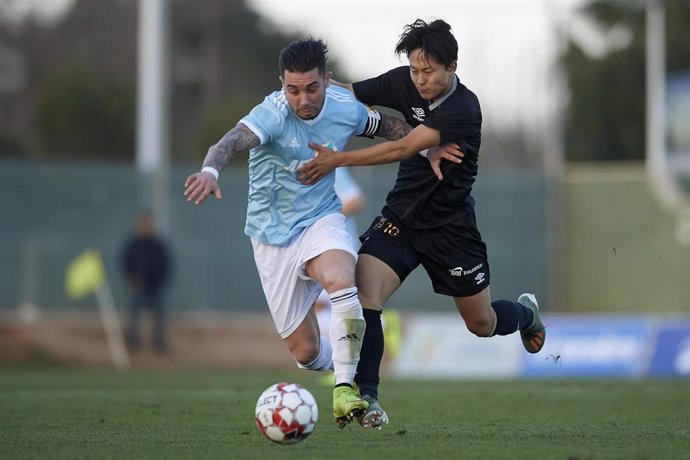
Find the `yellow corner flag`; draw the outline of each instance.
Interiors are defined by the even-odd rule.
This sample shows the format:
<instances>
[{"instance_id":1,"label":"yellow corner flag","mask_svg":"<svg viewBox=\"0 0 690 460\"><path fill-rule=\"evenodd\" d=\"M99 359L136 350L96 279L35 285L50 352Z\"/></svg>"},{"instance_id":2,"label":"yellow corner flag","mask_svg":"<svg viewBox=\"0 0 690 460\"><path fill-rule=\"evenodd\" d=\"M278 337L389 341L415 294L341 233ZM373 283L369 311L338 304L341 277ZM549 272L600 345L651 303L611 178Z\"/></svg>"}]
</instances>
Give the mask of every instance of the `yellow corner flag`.
<instances>
[{"instance_id":1,"label":"yellow corner flag","mask_svg":"<svg viewBox=\"0 0 690 460\"><path fill-rule=\"evenodd\" d=\"M65 284L65 288L68 296L75 299L80 298L97 290L102 286L105 280L105 271L103 262L99 252L95 250L91 249L83 252L68 264Z\"/></svg>"}]
</instances>

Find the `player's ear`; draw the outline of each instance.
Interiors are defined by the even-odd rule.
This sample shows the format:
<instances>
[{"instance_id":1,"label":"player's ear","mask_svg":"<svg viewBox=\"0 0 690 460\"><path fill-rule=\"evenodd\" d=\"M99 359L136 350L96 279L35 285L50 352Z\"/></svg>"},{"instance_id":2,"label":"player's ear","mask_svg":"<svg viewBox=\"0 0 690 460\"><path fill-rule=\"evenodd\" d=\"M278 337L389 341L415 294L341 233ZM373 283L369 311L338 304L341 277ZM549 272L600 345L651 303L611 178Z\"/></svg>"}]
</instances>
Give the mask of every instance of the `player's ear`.
<instances>
[{"instance_id":1,"label":"player's ear","mask_svg":"<svg viewBox=\"0 0 690 460\"><path fill-rule=\"evenodd\" d=\"M455 73L457 69L457 60L455 60L449 65L448 69L453 73Z\"/></svg>"},{"instance_id":2,"label":"player's ear","mask_svg":"<svg viewBox=\"0 0 690 460\"><path fill-rule=\"evenodd\" d=\"M327 71L324 77L325 86L328 87L330 84L332 76L332 71Z\"/></svg>"}]
</instances>

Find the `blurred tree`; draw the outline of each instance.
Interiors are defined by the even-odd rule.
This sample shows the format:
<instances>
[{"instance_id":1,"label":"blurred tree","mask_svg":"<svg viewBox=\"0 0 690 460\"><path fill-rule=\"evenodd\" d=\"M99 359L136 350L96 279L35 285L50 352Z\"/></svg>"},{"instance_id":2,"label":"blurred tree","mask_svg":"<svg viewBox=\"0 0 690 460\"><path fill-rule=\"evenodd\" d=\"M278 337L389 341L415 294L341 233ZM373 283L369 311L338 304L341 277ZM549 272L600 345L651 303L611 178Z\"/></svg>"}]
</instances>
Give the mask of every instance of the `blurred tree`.
<instances>
[{"instance_id":1,"label":"blurred tree","mask_svg":"<svg viewBox=\"0 0 690 460\"><path fill-rule=\"evenodd\" d=\"M179 0L172 4L172 71L174 86L171 103L176 151L172 152L175 159L187 161L203 159L209 147L236 124L253 106L261 102L268 93L280 88L278 65L279 51L298 36L280 33L253 11L247 8L243 0ZM340 70L336 59L331 56L329 60L330 69L336 74L346 77L346 73Z\"/></svg>"},{"instance_id":2,"label":"blurred tree","mask_svg":"<svg viewBox=\"0 0 690 460\"><path fill-rule=\"evenodd\" d=\"M14 137L7 136L5 137L0 137L0 157L15 157L19 158L23 157L26 153L24 146Z\"/></svg>"},{"instance_id":3,"label":"blurred tree","mask_svg":"<svg viewBox=\"0 0 690 460\"><path fill-rule=\"evenodd\" d=\"M53 155L65 158L104 156L111 158L130 158L135 146L135 129L133 116L135 103L134 94L131 84L121 83L111 79L96 78L90 71L76 67L64 66L55 70L42 81L37 98L37 118L40 152L49 152Z\"/></svg>"},{"instance_id":4,"label":"blurred tree","mask_svg":"<svg viewBox=\"0 0 690 460\"><path fill-rule=\"evenodd\" d=\"M77 0L65 14L49 22L30 15L18 23L0 21L0 27L13 37L12 43L21 54L24 63L23 82L17 93L1 102L10 106L19 142L26 147L27 156L35 158L87 157L94 158L133 158L134 99L135 75L136 13L136 0Z\"/></svg>"},{"instance_id":5,"label":"blurred tree","mask_svg":"<svg viewBox=\"0 0 690 460\"><path fill-rule=\"evenodd\" d=\"M574 37L570 38L561 60L566 75L570 96L570 100L565 119L565 139L567 160L574 161L640 160L644 158L645 134L645 11L640 2L597 0L585 5L581 12L599 31L606 49L601 55L587 52L586 47ZM669 73L690 67L690 38L687 33L690 22L690 3L686 0L666 0L666 51L667 69Z\"/></svg>"},{"instance_id":6,"label":"blurred tree","mask_svg":"<svg viewBox=\"0 0 690 460\"><path fill-rule=\"evenodd\" d=\"M215 105L215 108L208 111L202 117L195 141L193 150L195 159L199 161L203 160L210 146L214 144L227 132L235 126L236 122L250 111L258 102L257 100L235 98L232 100L227 100ZM235 161L246 163L247 157L236 157Z\"/></svg>"},{"instance_id":7,"label":"blurred tree","mask_svg":"<svg viewBox=\"0 0 690 460\"><path fill-rule=\"evenodd\" d=\"M173 2L171 33L173 90L171 98L173 134L175 149L173 156L181 160L198 161L205 156L207 149L232 127L252 106L259 103L268 92L279 87L277 61L280 50L295 37L284 35L269 29L257 14L247 8L243 0L223 0L181 1Z\"/></svg>"},{"instance_id":8,"label":"blurred tree","mask_svg":"<svg viewBox=\"0 0 690 460\"><path fill-rule=\"evenodd\" d=\"M41 22L30 16L17 25L0 18L0 44L10 45L21 54L26 70L22 86L12 95L0 95L0 104L9 108L0 112L0 139L12 139L11 146L22 145L29 156L58 158L88 155L92 158L133 159L135 154L131 132L136 115L133 100L136 84L138 0L76 0L71 9L55 22ZM279 87L277 60L279 51L296 36L278 33L256 13L246 7L244 0L171 0L170 5L170 124L172 160L196 162L205 155L208 146L227 132L248 109L260 102L267 93ZM331 65L339 75L345 75L332 60ZM4 113L13 114L6 124ZM90 133L78 132L87 126Z\"/></svg>"}]
</instances>

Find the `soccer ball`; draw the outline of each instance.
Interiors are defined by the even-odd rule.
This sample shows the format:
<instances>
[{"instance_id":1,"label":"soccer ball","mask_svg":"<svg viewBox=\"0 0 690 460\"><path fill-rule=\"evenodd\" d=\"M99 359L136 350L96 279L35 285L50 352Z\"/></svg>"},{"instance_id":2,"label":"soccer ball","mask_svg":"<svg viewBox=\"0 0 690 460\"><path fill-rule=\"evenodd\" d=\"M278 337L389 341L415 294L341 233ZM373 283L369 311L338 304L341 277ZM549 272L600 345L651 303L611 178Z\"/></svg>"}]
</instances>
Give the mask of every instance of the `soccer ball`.
<instances>
[{"instance_id":1,"label":"soccer ball","mask_svg":"<svg viewBox=\"0 0 690 460\"><path fill-rule=\"evenodd\" d=\"M282 382L272 385L261 394L256 404L255 417L258 428L269 440L281 444L290 444L299 442L307 438L313 430L318 419L318 408L315 400L311 393L299 384Z\"/></svg>"}]
</instances>

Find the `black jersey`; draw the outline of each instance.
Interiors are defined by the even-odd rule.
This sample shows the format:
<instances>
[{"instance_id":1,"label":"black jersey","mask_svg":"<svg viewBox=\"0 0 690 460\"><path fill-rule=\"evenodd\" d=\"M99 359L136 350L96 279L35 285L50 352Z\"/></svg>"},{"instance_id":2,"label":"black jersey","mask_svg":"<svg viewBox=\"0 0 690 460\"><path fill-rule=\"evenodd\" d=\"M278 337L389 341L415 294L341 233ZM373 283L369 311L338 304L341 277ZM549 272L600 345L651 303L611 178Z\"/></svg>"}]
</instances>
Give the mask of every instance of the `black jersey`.
<instances>
[{"instance_id":1,"label":"black jersey","mask_svg":"<svg viewBox=\"0 0 690 460\"><path fill-rule=\"evenodd\" d=\"M389 212L407 228L416 229L436 228L453 221L472 220L468 216L473 213L474 201L471 195L471 190L478 168L478 159L481 137L481 109L476 95L459 82L456 75L453 92L439 103L430 103L422 98L411 80L409 66L401 66L379 76L353 84L354 92L357 98L366 104L392 108L400 112L413 127L423 124L440 132L441 144L456 142L465 155L461 164L443 161L441 167L444 179L440 182L431 169L429 161L420 155L401 161L395 185L387 197L384 215Z\"/></svg>"}]
</instances>

